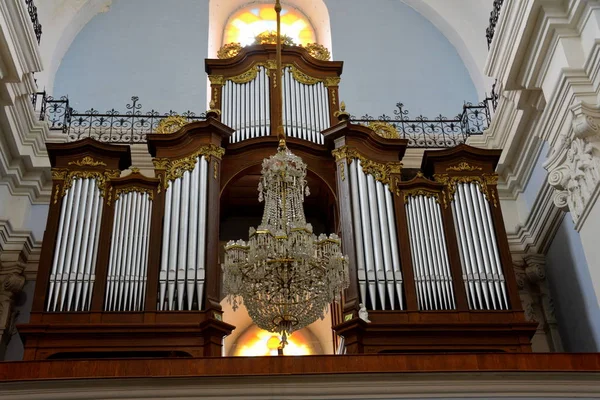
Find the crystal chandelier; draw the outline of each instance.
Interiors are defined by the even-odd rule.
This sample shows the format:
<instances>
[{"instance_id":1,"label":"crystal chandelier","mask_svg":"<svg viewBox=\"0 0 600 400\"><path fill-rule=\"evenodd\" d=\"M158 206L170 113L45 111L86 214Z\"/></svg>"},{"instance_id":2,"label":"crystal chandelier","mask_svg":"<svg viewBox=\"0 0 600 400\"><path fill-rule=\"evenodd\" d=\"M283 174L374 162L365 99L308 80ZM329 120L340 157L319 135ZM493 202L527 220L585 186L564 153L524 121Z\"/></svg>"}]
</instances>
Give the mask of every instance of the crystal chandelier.
<instances>
[{"instance_id":1,"label":"crystal chandelier","mask_svg":"<svg viewBox=\"0 0 600 400\"><path fill-rule=\"evenodd\" d=\"M277 153L263 161L261 181L258 186L259 200L265 202L264 213L258 229L250 228L248 243L241 240L228 242L225 248L225 258L223 266L224 289L234 310L243 303L252 319L259 328L282 334L281 350L285 346L287 336L324 316L327 308L349 284L347 256L342 255L339 236L332 234L328 236L322 234L317 238L305 217L303 208L304 196L309 194L306 178L306 164L286 147L281 119L278 126L279 146ZM278 20L278 37L277 50L278 74L281 75L281 44L279 22L281 8L277 0L275 8Z\"/></svg>"}]
</instances>

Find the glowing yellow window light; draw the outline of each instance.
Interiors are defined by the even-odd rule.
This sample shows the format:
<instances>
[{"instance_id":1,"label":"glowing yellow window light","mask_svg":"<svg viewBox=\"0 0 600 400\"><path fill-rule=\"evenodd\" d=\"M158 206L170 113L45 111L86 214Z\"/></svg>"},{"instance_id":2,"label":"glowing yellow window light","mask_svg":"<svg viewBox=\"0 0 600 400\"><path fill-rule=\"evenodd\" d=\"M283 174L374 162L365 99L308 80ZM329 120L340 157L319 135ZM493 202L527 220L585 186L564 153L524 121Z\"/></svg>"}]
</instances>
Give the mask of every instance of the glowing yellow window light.
<instances>
[{"instance_id":1,"label":"glowing yellow window light","mask_svg":"<svg viewBox=\"0 0 600 400\"><path fill-rule=\"evenodd\" d=\"M278 356L278 347L281 340L279 336L271 332L257 329L255 332L253 329L251 336L245 338L235 353L236 356ZM306 355L310 355L311 351L305 337L300 333L296 332L288 338L288 343L285 347L285 355L289 356Z\"/></svg>"},{"instance_id":2,"label":"glowing yellow window light","mask_svg":"<svg viewBox=\"0 0 600 400\"><path fill-rule=\"evenodd\" d=\"M239 43L244 46L253 44L256 36L266 31L276 31L276 15L272 4L260 4L244 8L233 14L226 25L223 44L234 43ZM305 45L316 41L314 30L306 17L296 10L288 7L283 7L281 13L281 27L282 35L287 35L298 45Z\"/></svg>"}]
</instances>

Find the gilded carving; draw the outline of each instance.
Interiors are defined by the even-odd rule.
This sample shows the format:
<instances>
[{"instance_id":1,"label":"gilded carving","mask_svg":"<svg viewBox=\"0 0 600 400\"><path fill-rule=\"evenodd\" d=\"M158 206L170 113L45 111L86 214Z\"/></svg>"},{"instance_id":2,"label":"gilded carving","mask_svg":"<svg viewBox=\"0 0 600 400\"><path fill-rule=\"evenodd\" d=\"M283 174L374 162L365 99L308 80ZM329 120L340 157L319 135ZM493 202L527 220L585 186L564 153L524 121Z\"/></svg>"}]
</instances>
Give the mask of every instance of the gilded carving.
<instances>
[{"instance_id":1,"label":"gilded carving","mask_svg":"<svg viewBox=\"0 0 600 400\"><path fill-rule=\"evenodd\" d=\"M213 161L213 178L216 180L218 177L218 165L217 161Z\"/></svg>"},{"instance_id":2,"label":"gilded carving","mask_svg":"<svg viewBox=\"0 0 600 400\"><path fill-rule=\"evenodd\" d=\"M364 173L373 176L378 181L388 186L388 189L393 192L392 185L392 175L401 173L402 166L402 162L392 162L382 163L370 160L361 154L355 149L344 146L333 150L332 153L338 163L344 160L349 164L354 160L360 160L362 169Z\"/></svg>"},{"instance_id":3,"label":"gilded carving","mask_svg":"<svg viewBox=\"0 0 600 400\"><path fill-rule=\"evenodd\" d=\"M335 86L335 87L339 86L341 79L340 77L328 77L324 79L324 84L326 87L330 87Z\"/></svg>"},{"instance_id":4,"label":"gilded carving","mask_svg":"<svg viewBox=\"0 0 600 400\"><path fill-rule=\"evenodd\" d=\"M344 163L343 161L339 163L340 169L340 177L342 181L345 181L345 161Z\"/></svg>"},{"instance_id":5,"label":"gilded carving","mask_svg":"<svg viewBox=\"0 0 600 400\"><path fill-rule=\"evenodd\" d=\"M175 160L170 160L165 168L166 172L166 176L164 182L164 188L168 188L168 182L182 177L185 172L193 170L197 162L198 156L203 156L207 158L214 157L218 159L221 159L225 151L223 148L210 144L209 145L203 146L195 152L188 156Z\"/></svg>"},{"instance_id":6,"label":"gilded carving","mask_svg":"<svg viewBox=\"0 0 600 400\"><path fill-rule=\"evenodd\" d=\"M153 161L154 165L156 170L166 170L169 164L170 160L166 158L154 158Z\"/></svg>"},{"instance_id":7,"label":"gilded carving","mask_svg":"<svg viewBox=\"0 0 600 400\"><path fill-rule=\"evenodd\" d=\"M446 168L446 171L480 171L483 169L482 168L468 163L463 161L458 164L457 165Z\"/></svg>"},{"instance_id":8,"label":"gilded carving","mask_svg":"<svg viewBox=\"0 0 600 400\"><path fill-rule=\"evenodd\" d=\"M309 85L313 85L324 81L321 79L312 77L299 70L298 68L292 65L289 66L293 79L302 84Z\"/></svg>"},{"instance_id":9,"label":"gilded carving","mask_svg":"<svg viewBox=\"0 0 600 400\"><path fill-rule=\"evenodd\" d=\"M133 192L137 192L143 194L147 194L150 201L154 201L154 191L151 189L146 188L137 186L128 186L130 187L118 188L115 191L115 202L119 199L121 194L124 194Z\"/></svg>"},{"instance_id":10,"label":"gilded carving","mask_svg":"<svg viewBox=\"0 0 600 400\"><path fill-rule=\"evenodd\" d=\"M66 195L67 190L71 188L74 180L77 179L95 179L101 196L104 197L106 189L107 183L110 179L120 177L120 170L107 170L103 172L101 171L69 171L65 179L64 184L62 188L61 197Z\"/></svg>"},{"instance_id":11,"label":"gilded carving","mask_svg":"<svg viewBox=\"0 0 600 400\"><path fill-rule=\"evenodd\" d=\"M236 76L234 76L227 79L230 80L235 83L240 84L242 84L250 82L254 80L257 76L259 71L258 66L259 65L255 65L251 67L251 68L244 72Z\"/></svg>"},{"instance_id":12,"label":"gilded carving","mask_svg":"<svg viewBox=\"0 0 600 400\"><path fill-rule=\"evenodd\" d=\"M496 207L498 206L497 198L494 189L488 186L497 185L498 179L497 174L491 174L487 174L468 176L450 176L447 174L434 174L434 180L447 186L448 195L451 202L453 200L456 190L456 185L460 183L466 183L477 182L479 189L484 195L488 201Z\"/></svg>"},{"instance_id":13,"label":"gilded carving","mask_svg":"<svg viewBox=\"0 0 600 400\"><path fill-rule=\"evenodd\" d=\"M225 80L224 76L220 75L209 75L208 77L211 84L214 85L224 85L225 81Z\"/></svg>"},{"instance_id":14,"label":"gilded carving","mask_svg":"<svg viewBox=\"0 0 600 400\"><path fill-rule=\"evenodd\" d=\"M305 48L313 58L324 61L329 61L331 58L331 54L327 48L317 43L310 43L300 47Z\"/></svg>"},{"instance_id":15,"label":"gilded carving","mask_svg":"<svg viewBox=\"0 0 600 400\"><path fill-rule=\"evenodd\" d=\"M277 31L264 31L255 37L254 45L265 44L277 44ZM281 41L282 45L295 46L295 44L292 38L286 35L281 35Z\"/></svg>"},{"instance_id":16,"label":"gilded carving","mask_svg":"<svg viewBox=\"0 0 600 400\"><path fill-rule=\"evenodd\" d=\"M437 204L443 204L444 208L447 208L447 204L446 197L443 192L433 190L424 188L417 188L413 189L403 190L396 189L396 193L399 197L401 191L404 196L404 200L406 204L408 197L426 196L424 197L435 197Z\"/></svg>"},{"instance_id":17,"label":"gilded carving","mask_svg":"<svg viewBox=\"0 0 600 400\"><path fill-rule=\"evenodd\" d=\"M53 168L52 171L52 179L55 180L62 180L66 179L68 173L68 169L58 168Z\"/></svg>"},{"instance_id":18,"label":"gilded carving","mask_svg":"<svg viewBox=\"0 0 600 400\"><path fill-rule=\"evenodd\" d=\"M235 57L241 51L242 47L240 43L229 43L222 46L217 53L217 57L220 59L227 59Z\"/></svg>"},{"instance_id":19,"label":"gilded carving","mask_svg":"<svg viewBox=\"0 0 600 400\"><path fill-rule=\"evenodd\" d=\"M391 139L399 139L400 135L398 131L395 126L389 123L381 121L371 121L366 125L378 135L384 138Z\"/></svg>"},{"instance_id":20,"label":"gilded carving","mask_svg":"<svg viewBox=\"0 0 600 400\"><path fill-rule=\"evenodd\" d=\"M55 187L54 195L53 204L57 204L60 191L60 185L57 184Z\"/></svg>"},{"instance_id":21,"label":"gilded carving","mask_svg":"<svg viewBox=\"0 0 600 400\"><path fill-rule=\"evenodd\" d=\"M84 156L81 160L72 161L67 164L69 165L73 165L82 167L87 166L94 166L92 167L101 166L107 166L107 164L101 161L97 160L96 160L92 157L88 156Z\"/></svg>"},{"instance_id":22,"label":"gilded carving","mask_svg":"<svg viewBox=\"0 0 600 400\"><path fill-rule=\"evenodd\" d=\"M165 118L161 119L156 129L156 133L161 134L170 134L175 132L185 125L190 122L184 117L177 115L173 115Z\"/></svg>"}]
</instances>

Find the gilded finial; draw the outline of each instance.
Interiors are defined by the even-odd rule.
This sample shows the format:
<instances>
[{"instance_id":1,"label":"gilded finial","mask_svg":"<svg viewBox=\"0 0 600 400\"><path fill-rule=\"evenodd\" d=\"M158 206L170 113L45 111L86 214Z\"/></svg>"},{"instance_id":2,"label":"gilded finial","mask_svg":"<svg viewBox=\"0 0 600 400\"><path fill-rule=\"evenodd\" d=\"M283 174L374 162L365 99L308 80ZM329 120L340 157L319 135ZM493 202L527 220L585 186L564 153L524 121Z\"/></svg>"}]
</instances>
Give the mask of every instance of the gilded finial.
<instances>
[{"instance_id":1,"label":"gilded finial","mask_svg":"<svg viewBox=\"0 0 600 400\"><path fill-rule=\"evenodd\" d=\"M134 174L138 174L140 173L140 169L137 167L131 167L130 169L133 175Z\"/></svg>"},{"instance_id":2,"label":"gilded finial","mask_svg":"<svg viewBox=\"0 0 600 400\"><path fill-rule=\"evenodd\" d=\"M211 117L216 119L220 119L221 113L221 111L220 110L216 108L216 103L213 98L213 100L210 101L209 105L210 109L208 111L207 109L206 115L207 117Z\"/></svg>"},{"instance_id":3,"label":"gilded finial","mask_svg":"<svg viewBox=\"0 0 600 400\"><path fill-rule=\"evenodd\" d=\"M350 115L346 110L346 105L344 101L343 100L340 104L340 110L335 112L334 111L334 116L340 121L346 121L350 119Z\"/></svg>"}]
</instances>

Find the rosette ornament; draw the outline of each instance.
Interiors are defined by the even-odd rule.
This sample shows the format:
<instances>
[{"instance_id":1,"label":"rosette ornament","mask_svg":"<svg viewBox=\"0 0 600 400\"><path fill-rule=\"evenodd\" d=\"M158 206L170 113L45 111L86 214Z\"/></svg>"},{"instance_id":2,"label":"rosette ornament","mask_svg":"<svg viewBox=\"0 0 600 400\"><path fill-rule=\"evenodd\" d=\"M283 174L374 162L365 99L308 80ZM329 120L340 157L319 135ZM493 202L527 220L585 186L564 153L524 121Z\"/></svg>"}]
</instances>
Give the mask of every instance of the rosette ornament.
<instances>
[{"instance_id":1,"label":"rosette ornament","mask_svg":"<svg viewBox=\"0 0 600 400\"><path fill-rule=\"evenodd\" d=\"M250 228L248 241L230 241L225 247L225 258L223 266L224 289L235 311L242 302L246 307L250 316L259 328L282 334L282 349L287 335L308 325L320 318L324 318L327 307L349 285L347 257L342 254L340 238L334 234L327 236L322 234L318 237L314 234L311 224L306 222L303 206L304 196L309 194L306 178L306 164L283 144L274 155L263 161L261 180L258 187L260 201L265 203L261 224L256 229Z\"/></svg>"}]
</instances>

